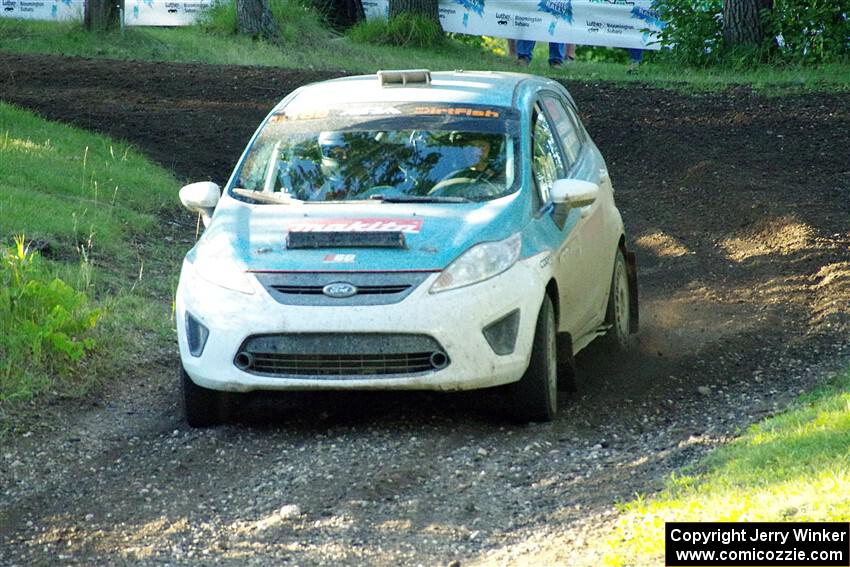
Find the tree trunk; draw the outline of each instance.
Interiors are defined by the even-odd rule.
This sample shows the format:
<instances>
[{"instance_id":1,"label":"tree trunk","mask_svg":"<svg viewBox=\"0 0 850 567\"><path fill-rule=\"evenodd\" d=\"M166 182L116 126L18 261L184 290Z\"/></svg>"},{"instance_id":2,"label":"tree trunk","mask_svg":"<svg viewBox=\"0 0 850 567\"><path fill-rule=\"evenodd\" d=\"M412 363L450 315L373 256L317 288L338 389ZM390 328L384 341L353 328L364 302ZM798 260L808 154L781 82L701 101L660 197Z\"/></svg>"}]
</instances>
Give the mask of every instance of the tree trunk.
<instances>
[{"instance_id":1,"label":"tree trunk","mask_svg":"<svg viewBox=\"0 0 850 567\"><path fill-rule=\"evenodd\" d=\"M237 25L238 33L251 36L256 39L259 38L275 43L279 43L280 39L280 32L278 26L273 17L269 5L268 0L236 0L237 20Z\"/></svg>"},{"instance_id":2,"label":"tree trunk","mask_svg":"<svg viewBox=\"0 0 850 567\"><path fill-rule=\"evenodd\" d=\"M119 1L113 0L89 0L85 2L84 17L84 28L97 31L105 30L117 26L119 22L119 13L118 4L123 5L123 0Z\"/></svg>"},{"instance_id":3,"label":"tree trunk","mask_svg":"<svg viewBox=\"0 0 850 567\"><path fill-rule=\"evenodd\" d=\"M723 4L723 33L727 47L733 47L747 45L761 45L765 38L765 26L761 16L761 11L767 9L773 9L773 0L725 0Z\"/></svg>"},{"instance_id":4,"label":"tree trunk","mask_svg":"<svg viewBox=\"0 0 850 567\"><path fill-rule=\"evenodd\" d=\"M335 28L341 30L347 29L364 20L365 16L361 0L314 0L314 4L325 17L328 22Z\"/></svg>"},{"instance_id":5,"label":"tree trunk","mask_svg":"<svg viewBox=\"0 0 850 567\"><path fill-rule=\"evenodd\" d=\"M439 24L439 17L437 0L390 0L389 5L389 19L405 13L416 14L424 16L431 19L435 22Z\"/></svg>"}]
</instances>

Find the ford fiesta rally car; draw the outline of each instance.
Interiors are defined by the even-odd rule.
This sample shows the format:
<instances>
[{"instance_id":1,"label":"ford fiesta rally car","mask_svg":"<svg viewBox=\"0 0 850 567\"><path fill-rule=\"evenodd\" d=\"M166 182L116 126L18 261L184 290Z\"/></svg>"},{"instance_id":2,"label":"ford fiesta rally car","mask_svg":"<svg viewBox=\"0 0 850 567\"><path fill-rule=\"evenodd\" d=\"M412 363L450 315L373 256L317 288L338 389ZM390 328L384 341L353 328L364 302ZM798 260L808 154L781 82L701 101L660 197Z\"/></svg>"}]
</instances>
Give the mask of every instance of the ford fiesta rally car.
<instances>
[{"instance_id":1,"label":"ford fiesta rally car","mask_svg":"<svg viewBox=\"0 0 850 567\"><path fill-rule=\"evenodd\" d=\"M186 421L196 427L223 421L235 393L262 390L425 389L450 391L505 386L513 415L524 420L550 420L556 414L558 377L568 378L572 356L599 336L621 350L637 327L637 291L634 256L626 250L624 229L603 158L579 120L573 100L561 85L545 78L515 73L411 71L339 79L301 87L279 103L259 126L223 191L211 181L183 186L179 198L188 209L199 213L208 228L184 260L175 301Z\"/></svg>"}]
</instances>

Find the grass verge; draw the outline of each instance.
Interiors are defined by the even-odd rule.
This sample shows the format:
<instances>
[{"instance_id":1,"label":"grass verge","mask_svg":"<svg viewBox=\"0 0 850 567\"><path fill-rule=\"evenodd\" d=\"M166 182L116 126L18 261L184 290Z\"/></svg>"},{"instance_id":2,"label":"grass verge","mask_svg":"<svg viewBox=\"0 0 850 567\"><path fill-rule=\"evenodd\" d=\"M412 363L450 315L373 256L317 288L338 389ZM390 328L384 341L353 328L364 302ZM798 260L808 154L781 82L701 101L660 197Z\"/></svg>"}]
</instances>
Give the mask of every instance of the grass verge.
<instances>
[{"instance_id":1,"label":"grass verge","mask_svg":"<svg viewBox=\"0 0 850 567\"><path fill-rule=\"evenodd\" d=\"M168 172L152 164L126 144L64 125L48 122L28 112L0 102L0 247L4 248L4 273L10 282L21 281L17 295L2 297L0 317L3 328L6 368L0 374L0 428L10 427L3 419L14 405L48 391L60 395L79 395L107 377L126 372L128 364L149 349L160 349L172 339L169 312L181 247L169 246L169 219L177 210L177 180ZM56 346L68 356L40 360L38 342ZM40 302L67 307L65 314L40 306ZM93 329L70 325L76 320L97 323Z\"/></svg>"},{"instance_id":2,"label":"grass verge","mask_svg":"<svg viewBox=\"0 0 850 567\"><path fill-rule=\"evenodd\" d=\"M672 478L664 491L649 499L638 499L623 506L614 537L608 543L607 565L663 565L664 545L664 523L673 521L850 521L850 369L817 391L801 397L794 408L751 427L735 441L714 451L701 463Z\"/></svg>"},{"instance_id":3,"label":"grass verge","mask_svg":"<svg viewBox=\"0 0 850 567\"><path fill-rule=\"evenodd\" d=\"M224 64L274 66L283 68L341 70L353 73L372 73L381 68L477 69L528 72L581 82L602 81L621 83L644 83L659 87L688 91L720 90L741 85L772 93L850 90L850 63L815 66L763 66L750 69L718 68L684 68L649 53L642 64L635 68L623 63L594 60L599 49L587 49L589 56L579 48L579 60L556 70L548 68L545 42L538 42L534 60L529 68L518 68L515 62L504 55L504 40L464 41L449 37L437 47L388 47L353 40L359 32L352 32L352 37L340 35L322 26L317 15L293 0L280 0L272 5L282 22L282 42L280 46L234 35L235 15L225 7L221 7L199 26L175 28L127 28L125 32L90 33L77 24L0 19L0 50L15 53L59 54L76 56ZM375 35L367 29L364 36Z\"/></svg>"}]
</instances>

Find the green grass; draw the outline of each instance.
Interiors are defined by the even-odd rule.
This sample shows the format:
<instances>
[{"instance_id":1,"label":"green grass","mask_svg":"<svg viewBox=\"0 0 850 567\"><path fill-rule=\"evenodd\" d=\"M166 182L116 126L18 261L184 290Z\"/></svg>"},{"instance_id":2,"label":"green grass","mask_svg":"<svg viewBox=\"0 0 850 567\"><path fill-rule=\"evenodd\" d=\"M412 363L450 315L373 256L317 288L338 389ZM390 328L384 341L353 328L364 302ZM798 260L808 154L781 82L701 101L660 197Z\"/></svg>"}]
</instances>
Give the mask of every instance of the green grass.
<instances>
[{"instance_id":1,"label":"green grass","mask_svg":"<svg viewBox=\"0 0 850 567\"><path fill-rule=\"evenodd\" d=\"M265 66L304 69L342 70L354 73L371 73L383 68L473 69L522 71L503 54L504 40L464 42L451 38L434 48L388 47L359 42L324 28L316 15L292 1L279 0L275 8L282 20L282 44L278 46L234 35L232 11L220 9L203 25L180 28L128 28L125 33L115 32L104 34L89 33L76 24L8 20L0 19L0 50L8 52L58 54L92 57ZM632 69L625 63L598 61L600 52L604 58L618 59L597 49L579 48L579 60L555 72L547 67L545 42L539 42L533 63L527 71L577 81L607 81L623 83L647 83L655 86L688 91L718 90L742 84L769 92L850 91L850 63L815 66L765 66L748 69L721 67L706 69L682 68L650 53L639 67Z\"/></svg>"},{"instance_id":2,"label":"green grass","mask_svg":"<svg viewBox=\"0 0 850 567\"><path fill-rule=\"evenodd\" d=\"M15 234L26 234L28 239L45 241L55 247L54 254L65 259L77 255L82 246L92 253L118 262L120 269L129 242L134 236L147 233L157 226L157 213L174 207L176 182L173 175L152 164L125 143L115 141L68 126L48 122L28 112L0 103L0 210L0 234L5 240Z\"/></svg>"},{"instance_id":3,"label":"green grass","mask_svg":"<svg viewBox=\"0 0 850 567\"><path fill-rule=\"evenodd\" d=\"M182 250L150 235L167 233L161 217L173 215L177 208L177 181L172 174L152 164L126 144L68 126L47 121L23 110L0 102L0 247L13 251L18 234L43 249L38 268L33 274L34 285L46 284L56 277L93 299L102 315L93 333L95 358L86 357L73 367L60 369L50 364L0 369L0 422L5 414L3 400L27 400L46 390L79 393L116 372L147 347L159 348L170 334L169 314L176 270ZM21 334L4 343L16 352L2 356L7 362L34 343L24 333L38 333L29 322L46 329L36 318L24 320L30 331L22 328L21 320L2 320L4 334ZM73 304L70 292L64 292L69 305ZM46 288L34 296L48 297Z\"/></svg>"},{"instance_id":4,"label":"green grass","mask_svg":"<svg viewBox=\"0 0 850 567\"><path fill-rule=\"evenodd\" d=\"M739 438L711 453L704 461L672 479L664 491L649 499L639 499L623 506L615 536L609 542L610 550L606 558L607 565L638 565L663 564L664 540L664 522L673 521L850 521L850 370L814 393L801 397L793 409L752 426Z\"/></svg>"}]
</instances>

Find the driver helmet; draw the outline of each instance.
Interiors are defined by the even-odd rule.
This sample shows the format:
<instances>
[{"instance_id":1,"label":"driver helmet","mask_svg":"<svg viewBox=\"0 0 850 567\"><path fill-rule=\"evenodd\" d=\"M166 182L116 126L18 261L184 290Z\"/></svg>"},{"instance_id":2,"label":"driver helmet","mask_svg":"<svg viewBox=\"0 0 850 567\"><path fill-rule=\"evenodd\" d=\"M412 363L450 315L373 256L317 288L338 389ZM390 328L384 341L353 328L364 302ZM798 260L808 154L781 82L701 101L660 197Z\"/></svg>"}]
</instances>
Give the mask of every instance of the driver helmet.
<instances>
[{"instance_id":1,"label":"driver helmet","mask_svg":"<svg viewBox=\"0 0 850 567\"><path fill-rule=\"evenodd\" d=\"M340 168L344 165L349 149L342 132L330 131L322 131L319 135L318 142L321 154L321 170L324 175L330 177L336 176L340 174Z\"/></svg>"}]
</instances>

